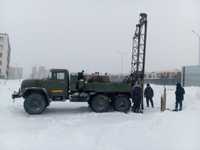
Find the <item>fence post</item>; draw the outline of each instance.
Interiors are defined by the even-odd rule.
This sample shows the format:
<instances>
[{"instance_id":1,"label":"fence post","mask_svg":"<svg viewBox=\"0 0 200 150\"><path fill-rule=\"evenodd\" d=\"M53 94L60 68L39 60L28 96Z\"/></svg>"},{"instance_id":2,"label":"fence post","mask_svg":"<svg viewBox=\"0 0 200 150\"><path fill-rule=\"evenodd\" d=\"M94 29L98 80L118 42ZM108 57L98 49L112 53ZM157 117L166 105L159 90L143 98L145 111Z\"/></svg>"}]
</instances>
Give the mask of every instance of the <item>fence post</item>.
<instances>
[{"instance_id":1,"label":"fence post","mask_svg":"<svg viewBox=\"0 0 200 150\"><path fill-rule=\"evenodd\" d=\"M161 96L161 112L164 112L166 109L166 95L167 97L166 92L166 88L164 88L164 92Z\"/></svg>"}]
</instances>

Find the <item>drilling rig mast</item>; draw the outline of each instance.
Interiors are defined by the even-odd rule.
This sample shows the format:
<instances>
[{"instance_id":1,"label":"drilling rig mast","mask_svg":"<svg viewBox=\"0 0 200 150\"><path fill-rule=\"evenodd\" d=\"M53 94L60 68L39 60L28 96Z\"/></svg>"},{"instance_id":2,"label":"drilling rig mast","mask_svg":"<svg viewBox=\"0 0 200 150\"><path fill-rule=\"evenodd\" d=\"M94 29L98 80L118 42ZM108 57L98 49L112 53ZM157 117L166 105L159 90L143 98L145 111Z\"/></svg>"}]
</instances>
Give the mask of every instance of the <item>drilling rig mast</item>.
<instances>
[{"instance_id":1,"label":"drilling rig mast","mask_svg":"<svg viewBox=\"0 0 200 150\"><path fill-rule=\"evenodd\" d=\"M131 71L132 83L135 83L137 81L143 81L144 79L145 63L146 47L147 29L147 14L141 12L139 22L136 26L135 34L134 35L133 39L132 56L131 67Z\"/></svg>"},{"instance_id":2,"label":"drilling rig mast","mask_svg":"<svg viewBox=\"0 0 200 150\"><path fill-rule=\"evenodd\" d=\"M135 35L134 33L133 41L132 52L131 69L131 81L133 86L136 82L138 82L141 84L143 90L144 88L144 83L145 65L146 48L147 30L147 14L145 13L141 13L140 15L139 22L136 26ZM143 107L143 99L142 101L142 109Z\"/></svg>"}]
</instances>

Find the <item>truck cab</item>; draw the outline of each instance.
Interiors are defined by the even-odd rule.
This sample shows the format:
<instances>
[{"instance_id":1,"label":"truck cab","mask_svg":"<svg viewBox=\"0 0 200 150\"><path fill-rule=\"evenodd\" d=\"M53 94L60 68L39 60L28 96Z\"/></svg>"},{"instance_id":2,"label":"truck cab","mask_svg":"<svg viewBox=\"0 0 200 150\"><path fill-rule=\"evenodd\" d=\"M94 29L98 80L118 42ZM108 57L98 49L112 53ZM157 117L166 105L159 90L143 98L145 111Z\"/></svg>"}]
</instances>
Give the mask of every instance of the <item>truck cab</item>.
<instances>
[{"instance_id":1,"label":"truck cab","mask_svg":"<svg viewBox=\"0 0 200 150\"><path fill-rule=\"evenodd\" d=\"M68 70L64 69L51 69L47 78L43 79L33 79L23 80L21 84L21 86L18 92L14 92L12 96L13 99L17 98L22 97L25 99L24 104L24 108L27 113L32 114L41 114L50 103L52 101L64 101L69 98L69 74Z\"/></svg>"},{"instance_id":2,"label":"truck cab","mask_svg":"<svg viewBox=\"0 0 200 150\"><path fill-rule=\"evenodd\" d=\"M69 74L68 70L62 69L51 69L49 73L49 75L47 79L46 85L45 87L47 91L49 96L52 100L53 101L59 101L64 100L69 98Z\"/></svg>"}]
</instances>

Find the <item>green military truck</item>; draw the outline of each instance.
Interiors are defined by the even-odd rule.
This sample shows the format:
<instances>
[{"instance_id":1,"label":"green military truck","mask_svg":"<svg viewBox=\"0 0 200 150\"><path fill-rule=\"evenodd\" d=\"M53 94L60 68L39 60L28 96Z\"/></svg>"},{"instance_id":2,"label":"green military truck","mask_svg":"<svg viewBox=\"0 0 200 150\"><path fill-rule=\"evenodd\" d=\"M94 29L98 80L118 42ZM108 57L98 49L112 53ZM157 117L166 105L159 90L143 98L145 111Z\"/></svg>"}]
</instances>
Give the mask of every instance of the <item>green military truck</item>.
<instances>
[{"instance_id":1,"label":"green military truck","mask_svg":"<svg viewBox=\"0 0 200 150\"><path fill-rule=\"evenodd\" d=\"M109 110L112 106L116 111L125 112L129 110L131 106L131 102L130 100L131 96L130 92L131 88L131 84L127 82L111 82L107 76L106 80L102 80L100 75L87 76L83 74L83 72L74 75L69 73L69 71L64 69L51 69L48 78L44 79L37 79L26 80L22 81L21 86L18 92L14 92L12 96L13 99L21 97L25 98L24 99L24 108L27 113L32 114L40 114L49 106L51 102L60 101L64 101L68 100L72 102L87 102L92 110L96 112L105 112Z\"/></svg>"}]
</instances>

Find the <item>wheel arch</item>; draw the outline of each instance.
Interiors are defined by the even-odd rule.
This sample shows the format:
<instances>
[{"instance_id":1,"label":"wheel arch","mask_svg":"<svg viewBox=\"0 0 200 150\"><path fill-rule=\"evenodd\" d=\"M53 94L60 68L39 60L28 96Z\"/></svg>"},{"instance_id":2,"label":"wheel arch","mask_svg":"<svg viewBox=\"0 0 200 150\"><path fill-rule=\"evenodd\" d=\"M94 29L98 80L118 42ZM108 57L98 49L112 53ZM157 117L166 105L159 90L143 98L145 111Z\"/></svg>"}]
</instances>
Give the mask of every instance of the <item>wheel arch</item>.
<instances>
[{"instance_id":1,"label":"wheel arch","mask_svg":"<svg viewBox=\"0 0 200 150\"><path fill-rule=\"evenodd\" d=\"M22 98L25 98L29 96L29 95L33 93L37 93L43 95L48 106L50 102L50 101L48 93L46 90L47 89L41 88L34 87L30 88L25 89L25 91L24 91L22 96L24 97Z\"/></svg>"}]
</instances>

